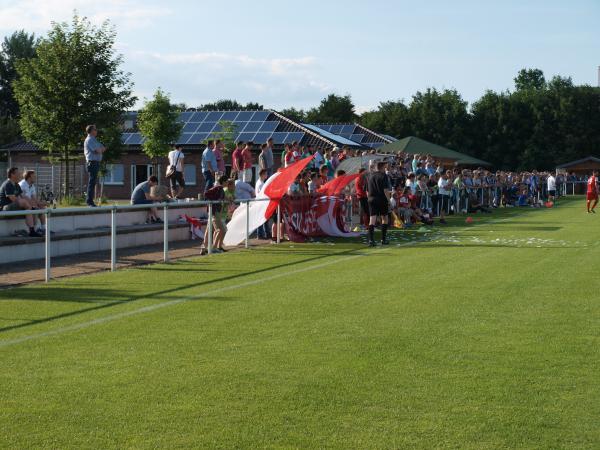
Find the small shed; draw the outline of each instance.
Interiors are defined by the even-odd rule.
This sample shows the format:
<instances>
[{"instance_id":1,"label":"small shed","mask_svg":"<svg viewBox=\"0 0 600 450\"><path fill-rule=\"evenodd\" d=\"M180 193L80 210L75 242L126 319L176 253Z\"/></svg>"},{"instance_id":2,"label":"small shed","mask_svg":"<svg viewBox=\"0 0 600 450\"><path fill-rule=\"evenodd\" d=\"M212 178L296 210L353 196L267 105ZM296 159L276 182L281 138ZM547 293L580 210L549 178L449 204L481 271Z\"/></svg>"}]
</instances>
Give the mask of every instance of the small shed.
<instances>
[{"instance_id":1,"label":"small shed","mask_svg":"<svg viewBox=\"0 0 600 450\"><path fill-rule=\"evenodd\" d=\"M589 156L588 157L570 162L557 166L557 171L566 172L570 174L574 174L579 177L584 176L590 175L593 170L600 170L600 158Z\"/></svg>"}]
</instances>

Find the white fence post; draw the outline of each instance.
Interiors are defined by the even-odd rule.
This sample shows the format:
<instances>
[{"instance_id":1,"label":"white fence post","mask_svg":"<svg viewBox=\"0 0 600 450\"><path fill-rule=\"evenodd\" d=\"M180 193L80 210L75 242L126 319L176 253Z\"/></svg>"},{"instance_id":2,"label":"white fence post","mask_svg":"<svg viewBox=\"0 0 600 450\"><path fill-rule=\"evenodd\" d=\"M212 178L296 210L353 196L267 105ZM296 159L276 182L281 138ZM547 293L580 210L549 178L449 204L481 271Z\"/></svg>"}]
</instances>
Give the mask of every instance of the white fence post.
<instances>
[{"instance_id":1,"label":"white fence post","mask_svg":"<svg viewBox=\"0 0 600 450\"><path fill-rule=\"evenodd\" d=\"M117 222L116 224L117 212L116 207L113 207L111 211L111 271L116 271L116 260L117 262L116 253L116 234Z\"/></svg>"},{"instance_id":2,"label":"white fence post","mask_svg":"<svg viewBox=\"0 0 600 450\"><path fill-rule=\"evenodd\" d=\"M45 241L45 283L49 282L51 278L51 242L50 219L50 211L48 208L45 213L46 222Z\"/></svg>"},{"instance_id":3,"label":"white fence post","mask_svg":"<svg viewBox=\"0 0 600 450\"><path fill-rule=\"evenodd\" d=\"M209 255L213 253L213 207L212 203L208 203L208 213L207 234L208 240L207 245L208 249L207 250Z\"/></svg>"},{"instance_id":4,"label":"white fence post","mask_svg":"<svg viewBox=\"0 0 600 450\"><path fill-rule=\"evenodd\" d=\"M250 235L249 226L249 212L250 202L248 201L246 201L246 229L245 248L248 249L249 247L249 233Z\"/></svg>"},{"instance_id":5,"label":"white fence post","mask_svg":"<svg viewBox=\"0 0 600 450\"><path fill-rule=\"evenodd\" d=\"M281 208L279 204L278 205L277 210L277 214L276 233L276 240L277 244L279 244L281 239L280 231L281 213Z\"/></svg>"},{"instance_id":6,"label":"white fence post","mask_svg":"<svg viewBox=\"0 0 600 450\"><path fill-rule=\"evenodd\" d=\"M163 249L163 258L164 262L169 262L169 233L168 210L168 205L165 205L163 209L164 213L163 214L163 222L164 220L163 229L163 238L164 242Z\"/></svg>"}]
</instances>

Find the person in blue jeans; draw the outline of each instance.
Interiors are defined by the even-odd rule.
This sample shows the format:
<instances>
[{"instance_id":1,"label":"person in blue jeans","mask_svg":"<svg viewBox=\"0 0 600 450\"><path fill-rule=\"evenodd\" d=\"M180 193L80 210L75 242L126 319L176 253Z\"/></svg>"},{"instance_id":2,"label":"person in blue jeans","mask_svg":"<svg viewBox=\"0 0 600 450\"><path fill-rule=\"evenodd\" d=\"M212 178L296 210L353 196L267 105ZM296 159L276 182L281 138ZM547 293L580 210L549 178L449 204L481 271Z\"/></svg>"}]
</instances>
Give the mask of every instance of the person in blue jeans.
<instances>
[{"instance_id":1,"label":"person in blue jeans","mask_svg":"<svg viewBox=\"0 0 600 450\"><path fill-rule=\"evenodd\" d=\"M86 130L87 136L84 142L84 152L86 160L86 170L89 175L87 190L86 202L88 206L93 207L97 206L94 202L95 192L100 164L102 160L102 156L106 149L96 138L97 134L97 130L95 125L87 125Z\"/></svg>"},{"instance_id":2,"label":"person in blue jeans","mask_svg":"<svg viewBox=\"0 0 600 450\"><path fill-rule=\"evenodd\" d=\"M202 155L201 163L203 176L205 180L204 192L205 192L214 186L215 179L214 174L217 169L217 161L216 156L213 150L214 148L214 142L211 140L207 142L207 146Z\"/></svg>"}]
</instances>

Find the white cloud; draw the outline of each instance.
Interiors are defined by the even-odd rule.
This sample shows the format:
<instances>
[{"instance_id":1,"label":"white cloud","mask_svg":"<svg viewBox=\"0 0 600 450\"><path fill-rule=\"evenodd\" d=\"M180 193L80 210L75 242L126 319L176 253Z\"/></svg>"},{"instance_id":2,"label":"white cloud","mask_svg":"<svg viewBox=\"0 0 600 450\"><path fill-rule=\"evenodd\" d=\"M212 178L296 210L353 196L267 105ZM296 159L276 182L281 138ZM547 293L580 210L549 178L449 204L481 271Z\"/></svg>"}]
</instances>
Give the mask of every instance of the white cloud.
<instances>
[{"instance_id":1,"label":"white cloud","mask_svg":"<svg viewBox=\"0 0 600 450\"><path fill-rule=\"evenodd\" d=\"M130 28L136 28L148 26L156 19L171 12L168 8L148 5L140 0L104 0L100 2L92 2L84 0L0 0L0 30L12 31L19 29L44 34L50 27L52 22L70 21L75 9L79 15L88 17L95 24L99 24L108 19L114 24Z\"/></svg>"},{"instance_id":2,"label":"white cloud","mask_svg":"<svg viewBox=\"0 0 600 450\"><path fill-rule=\"evenodd\" d=\"M292 58L270 58L256 57L244 54L233 54L216 52L178 53L164 53L141 51L134 51L129 48L123 48L125 59L131 66L127 68L133 73L136 87L145 91L151 90L153 82L172 94L172 100L193 106L223 98L232 98L242 102L255 101L271 107L281 107L308 101L312 104L319 101L331 88L317 78L321 68L317 59L311 56ZM143 80L135 76L136 73L143 74Z\"/></svg>"}]
</instances>

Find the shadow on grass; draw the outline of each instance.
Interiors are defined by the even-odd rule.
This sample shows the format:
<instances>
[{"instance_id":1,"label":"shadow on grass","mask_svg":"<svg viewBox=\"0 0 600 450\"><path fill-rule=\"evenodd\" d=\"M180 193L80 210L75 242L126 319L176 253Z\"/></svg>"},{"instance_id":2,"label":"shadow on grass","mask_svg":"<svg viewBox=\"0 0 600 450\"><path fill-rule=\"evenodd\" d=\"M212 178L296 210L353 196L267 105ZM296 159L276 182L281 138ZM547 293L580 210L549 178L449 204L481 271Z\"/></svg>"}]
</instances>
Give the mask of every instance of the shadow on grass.
<instances>
[{"instance_id":1,"label":"shadow on grass","mask_svg":"<svg viewBox=\"0 0 600 450\"><path fill-rule=\"evenodd\" d=\"M357 249L353 248L343 251L334 253L323 251L314 256L297 261L285 263L200 282L176 286L178 287L123 298L115 302L114 298L121 295L118 290L109 290L99 289L95 286L88 289L79 288L73 289L63 285L53 289L48 286L38 287L22 287L0 291L0 301L24 299L37 299L34 301L48 301L86 303L102 301L107 303L38 319L32 319L25 323L12 325L0 328L0 333L50 322L91 312L102 310L143 299L148 299L185 290L227 281L231 281L244 277L258 274L322 259L353 254Z\"/></svg>"}]
</instances>

